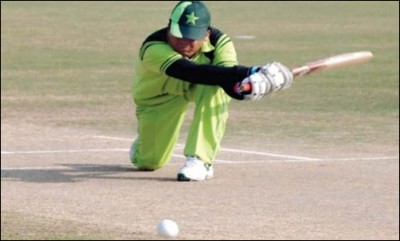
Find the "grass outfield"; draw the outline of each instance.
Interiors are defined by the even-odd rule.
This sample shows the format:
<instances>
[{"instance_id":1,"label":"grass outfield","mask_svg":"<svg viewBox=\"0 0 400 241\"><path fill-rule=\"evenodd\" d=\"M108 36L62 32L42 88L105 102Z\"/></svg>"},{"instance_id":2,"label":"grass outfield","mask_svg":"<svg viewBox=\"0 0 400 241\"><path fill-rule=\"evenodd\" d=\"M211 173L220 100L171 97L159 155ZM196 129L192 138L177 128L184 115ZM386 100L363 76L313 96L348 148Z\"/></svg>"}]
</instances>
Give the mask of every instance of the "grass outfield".
<instances>
[{"instance_id":1,"label":"grass outfield","mask_svg":"<svg viewBox=\"0 0 400 241\"><path fill-rule=\"evenodd\" d=\"M231 36L237 49L239 61L244 65L259 65L272 61L279 61L289 66L295 66L308 61L346 52L369 50L375 55L372 61L362 65L322 73L296 80L291 89L274 94L259 102L246 102L232 101L230 117L224 142L229 147L251 147L254 142L262 142L278 150L282 144L303 150L322 149L338 149L350 146L356 151L371 150L387 147L398 153L399 134L399 5L398 1L378 2L251 2L225 2L207 2L212 14L213 25ZM166 25L174 2L12 2L2 1L1 6L1 121L9 123L18 122L57 127L70 127L83 130L96 130L102 133L129 136L135 136L136 124L130 87L134 74L134 63L141 43L148 34ZM11 230L12 224L3 229L3 209L2 205L2 239L29 239L29 224L26 232ZM34 234L34 239L57 238L57 234L46 234L43 238ZM241 39L236 36L255 36L255 39ZM18 217L19 226L24 228L24 220ZM182 140L188 125L187 121L183 130ZM77 238L77 234L71 233L71 239ZM82 239L96 237L89 234Z\"/></svg>"}]
</instances>

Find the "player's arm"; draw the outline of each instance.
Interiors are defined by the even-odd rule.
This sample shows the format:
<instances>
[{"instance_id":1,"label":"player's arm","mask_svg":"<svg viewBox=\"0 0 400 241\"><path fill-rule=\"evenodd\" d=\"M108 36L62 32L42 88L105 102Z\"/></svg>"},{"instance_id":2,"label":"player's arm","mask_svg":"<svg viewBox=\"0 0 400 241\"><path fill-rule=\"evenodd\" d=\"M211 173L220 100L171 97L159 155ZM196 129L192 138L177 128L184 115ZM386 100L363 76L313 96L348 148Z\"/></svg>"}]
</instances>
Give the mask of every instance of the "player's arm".
<instances>
[{"instance_id":1,"label":"player's arm","mask_svg":"<svg viewBox=\"0 0 400 241\"><path fill-rule=\"evenodd\" d=\"M147 70L154 72L162 72L171 77L192 83L208 85L217 85L222 87L227 94L233 98L240 100L246 99L257 100L259 96L264 96L267 89L263 87L267 84L275 84L273 80L267 71L258 71L260 67L248 67L236 65L234 66L218 66L210 64L196 64L178 54L174 51L166 44L162 42L147 42L142 47L140 53L140 59ZM252 88L251 93L242 93L238 91L239 87L243 81L251 84ZM264 78L249 78L250 76L254 76L256 73L258 77L266 77ZM266 83L266 81L270 82L272 83Z\"/></svg>"},{"instance_id":2,"label":"player's arm","mask_svg":"<svg viewBox=\"0 0 400 241\"><path fill-rule=\"evenodd\" d=\"M217 85L222 87L227 94L236 99L244 99L244 96L239 93L235 92L235 84L239 83L249 76L251 72L252 67L239 66L225 67L221 66L217 66L209 64L197 64L183 58L176 61L167 68L165 73L169 76L186 81L191 83L209 85Z\"/></svg>"},{"instance_id":3,"label":"player's arm","mask_svg":"<svg viewBox=\"0 0 400 241\"><path fill-rule=\"evenodd\" d=\"M179 59L167 69L166 74L183 80L198 84L217 85L221 86L227 94L234 98L239 99L259 100L266 95L280 89L288 88L293 80L289 69L279 63L274 63L266 65L261 68L240 66L238 64L236 51L233 43L229 37L217 29L211 27L210 41L211 45L215 47L211 54L212 65L197 65L185 59ZM252 87L250 91L241 93L240 86L244 83Z\"/></svg>"},{"instance_id":4,"label":"player's arm","mask_svg":"<svg viewBox=\"0 0 400 241\"><path fill-rule=\"evenodd\" d=\"M255 72L256 68L252 67L239 66L238 63L235 48L230 38L225 34L215 28L210 28L210 33L208 45L213 49L205 54L211 61L210 65L204 64L200 65L183 58L178 60L171 65L165 72L168 75L189 82L198 84L213 85L217 85L222 87L229 96L239 99L243 99L243 96L232 96L237 94L235 91L234 86L252 73L252 71Z\"/></svg>"},{"instance_id":5,"label":"player's arm","mask_svg":"<svg viewBox=\"0 0 400 241\"><path fill-rule=\"evenodd\" d=\"M221 85L221 82L230 82L235 83L241 81L248 76L251 71L251 67L239 66L226 67L222 66L217 66L209 64L197 64L186 59L183 58L176 61L167 69L165 73L169 76L186 81L197 84L214 85Z\"/></svg>"},{"instance_id":6,"label":"player's arm","mask_svg":"<svg viewBox=\"0 0 400 241\"><path fill-rule=\"evenodd\" d=\"M240 100L246 99L249 100L260 100L265 96L277 90L289 88L291 85L293 80L293 76L290 70L285 66L280 63L276 62L264 65L261 68L257 67L234 66L230 67L217 66L206 64L196 64L188 60L182 58L174 62L167 68L165 73L170 76L185 81L197 84L212 85L217 85L222 87L227 94L233 98ZM240 91L240 86L244 83L249 84L253 87L250 92L242 93Z\"/></svg>"}]
</instances>

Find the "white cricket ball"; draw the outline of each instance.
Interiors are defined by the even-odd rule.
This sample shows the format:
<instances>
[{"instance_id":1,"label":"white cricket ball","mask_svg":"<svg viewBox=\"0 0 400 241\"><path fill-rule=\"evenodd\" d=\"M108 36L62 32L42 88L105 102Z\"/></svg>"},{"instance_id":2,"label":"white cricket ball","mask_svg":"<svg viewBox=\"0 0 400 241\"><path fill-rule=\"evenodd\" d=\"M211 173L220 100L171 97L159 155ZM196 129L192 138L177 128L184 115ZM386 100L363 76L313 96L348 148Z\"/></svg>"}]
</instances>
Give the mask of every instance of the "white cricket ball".
<instances>
[{"instance_id":1,"label":"white cricket ball","mask_svg":"<svg viewBox=\"0 0 400 241\"><path fill-rule=\"evenodd\" d=\"M177 236L179 232L179 228L176 222L173 221L169 219L164 219L160 221L157 226L157 233L161 236L167 238L172 238Z\"/></svg>"}]
</instances>

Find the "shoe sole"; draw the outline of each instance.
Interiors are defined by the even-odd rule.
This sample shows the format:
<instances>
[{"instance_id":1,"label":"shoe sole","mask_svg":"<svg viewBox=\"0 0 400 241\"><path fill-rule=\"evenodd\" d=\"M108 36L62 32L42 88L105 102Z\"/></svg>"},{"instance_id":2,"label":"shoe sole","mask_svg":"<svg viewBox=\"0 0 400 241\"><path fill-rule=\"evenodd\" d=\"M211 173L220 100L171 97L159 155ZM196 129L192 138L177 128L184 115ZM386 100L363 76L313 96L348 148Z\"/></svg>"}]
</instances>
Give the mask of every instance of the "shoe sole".
<instances>
[{"instance_id":1,"label":"shoe sole","mask_svg":"<svg viewBox=\"0 0 400 241\"><path fill-rule=\"evenodd\" d=\"M179 173L177 176L177 180L180 181L190 181L191 179L186 177L184 174Z\"/></svg>"},{"instance_id":2,"label":"shoe sole","mask_svg":"<svg viewBox=\"0 0 400 241\"><path fill-rule=\"evenodd\" d=\"M203 181L205 180L210 179L214 176L208 176L204 179L200 180L195 179L191 179L187 177L183 174L179 173L177 176L177 180L180 181Z\"/></svg>"}]
</instances>

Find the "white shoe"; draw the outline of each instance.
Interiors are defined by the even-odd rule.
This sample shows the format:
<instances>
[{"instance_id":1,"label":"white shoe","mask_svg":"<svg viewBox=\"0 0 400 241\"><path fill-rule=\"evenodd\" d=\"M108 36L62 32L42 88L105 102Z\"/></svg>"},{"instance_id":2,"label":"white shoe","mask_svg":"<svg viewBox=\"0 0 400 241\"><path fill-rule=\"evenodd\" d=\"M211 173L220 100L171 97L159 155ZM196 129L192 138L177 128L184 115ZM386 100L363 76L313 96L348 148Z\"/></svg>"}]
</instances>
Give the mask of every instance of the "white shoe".
<instances>
[{"instance_id":1,"label":"white shoe","mask_svg":"<svg viewBox=\"0 0 400 241\"><path fill-rule=\"evenodd\" d=\"M191 180L200 181L212 178L214 173L212 165L206 163L195 157L187 157L185 165L181 168L177 176L177 180L180 181L189 181Z\"/></svg>"}]
</instances>

